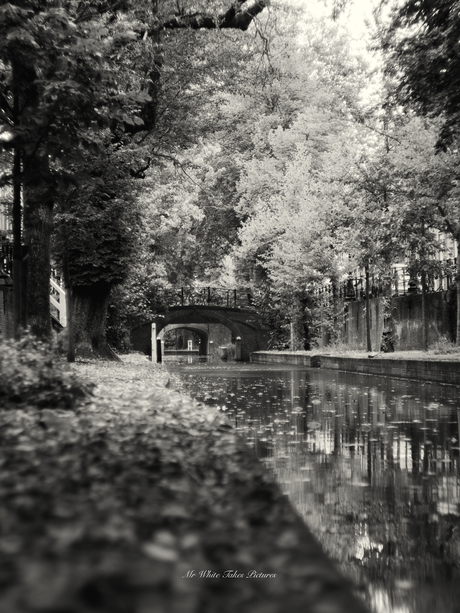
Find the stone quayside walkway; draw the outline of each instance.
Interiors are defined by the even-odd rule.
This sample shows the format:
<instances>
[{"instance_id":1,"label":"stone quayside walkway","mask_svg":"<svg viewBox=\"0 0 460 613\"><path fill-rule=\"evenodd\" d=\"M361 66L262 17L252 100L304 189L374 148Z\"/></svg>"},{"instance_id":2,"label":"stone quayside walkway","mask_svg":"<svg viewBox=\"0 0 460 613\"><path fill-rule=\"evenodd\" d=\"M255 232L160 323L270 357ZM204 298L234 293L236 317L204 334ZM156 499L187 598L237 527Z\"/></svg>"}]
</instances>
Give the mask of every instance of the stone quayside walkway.
<instances>
[{"instance_id":1,"label":"stone quayside walkway","mask_svg":"<svg viewBox=\"0 0 460 613\"><path fill-rule=\"evenodd\" d=\"M257 613L365 613L366 608L323 551L261 463L242 442L222 414L170 389L170 373L138 356L137 363L78 363L72 367L82 376L98 383L94 398L76 413L32 409L0 412L0 429L3 453L0 487L4 504L1 509L0 556L0 610L10 613L223 613L235 611Z\"/></svg>"}]
</instances>

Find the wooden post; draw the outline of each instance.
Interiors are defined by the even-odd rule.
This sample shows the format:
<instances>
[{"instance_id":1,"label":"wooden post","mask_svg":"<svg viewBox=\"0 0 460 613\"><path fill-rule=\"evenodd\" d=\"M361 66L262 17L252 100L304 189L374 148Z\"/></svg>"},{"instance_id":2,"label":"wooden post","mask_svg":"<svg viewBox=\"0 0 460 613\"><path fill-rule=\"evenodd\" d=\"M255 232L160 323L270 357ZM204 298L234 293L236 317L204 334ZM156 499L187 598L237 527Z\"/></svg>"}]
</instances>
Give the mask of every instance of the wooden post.
<instances>
[{"instance_id":1,"label":"wooden post","mask_svg":"<svg viewBox=\"0 0 460 613\"><path fill-rule=\"evenodd\" d=\"M157 340L156 327L156 323L152 323L151 326L151 359L153 364L157 364Z\"/></svg>"}]
</instances>

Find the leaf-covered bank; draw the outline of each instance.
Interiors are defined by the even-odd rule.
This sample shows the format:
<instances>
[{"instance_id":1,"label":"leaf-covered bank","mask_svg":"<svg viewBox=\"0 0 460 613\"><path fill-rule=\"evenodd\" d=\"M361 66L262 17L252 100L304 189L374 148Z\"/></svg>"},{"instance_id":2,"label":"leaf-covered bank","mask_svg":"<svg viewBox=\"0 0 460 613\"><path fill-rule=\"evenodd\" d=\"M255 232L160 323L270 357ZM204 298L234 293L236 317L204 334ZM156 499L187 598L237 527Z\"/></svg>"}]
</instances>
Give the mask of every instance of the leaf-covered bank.
<instances>
[{"instance_id":1,"label":"leaf-covered bank","mask_svg":"<svg viewBox=\"0 0 460 613\"><path fill-rule=\"evenodd\" d=\"M168 372L147 362L130 363L75 363L77 374L98 384L93 395L74 413L29 407L0 412L0 610L9 612L72 613L106 612L110 613L264 611L358 612L364 609L300 521L272 479L236 435L223 416L168 388Z\"/></svg>"}]
</instances>

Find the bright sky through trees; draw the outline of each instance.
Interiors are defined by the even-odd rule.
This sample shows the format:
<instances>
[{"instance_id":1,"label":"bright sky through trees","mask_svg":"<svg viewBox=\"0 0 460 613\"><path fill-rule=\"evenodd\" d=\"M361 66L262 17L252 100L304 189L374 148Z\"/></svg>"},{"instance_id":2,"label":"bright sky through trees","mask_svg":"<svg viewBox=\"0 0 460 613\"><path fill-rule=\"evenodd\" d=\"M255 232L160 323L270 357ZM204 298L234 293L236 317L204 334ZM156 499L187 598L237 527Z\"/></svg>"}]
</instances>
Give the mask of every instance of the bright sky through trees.
<instances>
[{"instance_id":1,"label":"bright sky through trees","mask_svg":"<svg viewBox=\"0 0 460 613\"><path fill-rule=\"evenodd\" d=\"M376 0L349 0L343 4L346 4L338 20L342 24L349 30L351 39L357 46L361 46L368 36L366 22L372 19L372 12L376 4ZM330 17L332 12L332 7L333 3L326 0L289 0L290 4L297 9L304 9L306 14L310 14L315 17Z\"/></svg>"}]
</instances>

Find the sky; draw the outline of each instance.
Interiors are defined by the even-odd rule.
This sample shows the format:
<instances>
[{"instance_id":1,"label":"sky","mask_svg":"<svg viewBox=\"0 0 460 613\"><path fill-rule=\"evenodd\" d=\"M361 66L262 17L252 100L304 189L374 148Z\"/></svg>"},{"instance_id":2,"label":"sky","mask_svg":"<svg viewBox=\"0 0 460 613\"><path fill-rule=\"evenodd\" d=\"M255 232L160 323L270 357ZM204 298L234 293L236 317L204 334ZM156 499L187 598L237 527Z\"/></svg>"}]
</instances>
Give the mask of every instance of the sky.
<instances>
[{"instance_id":1,"label":"sky","mask_svg":"<svg viewBox=\"0 0 460 613\"><path fill-rule=\"evenodd\" d=\"M340 18L340 23L349 29L350 35L356 42L357 46L362 45L368 33L366 26L366 20L372 21L372 9L377 4L377 0L348 0L347 6ZM332 7L333 3L332 0L288 0L291 5L300 8L304 8L306 13L310 13L318 17L331 15Z\"/></svg>"}]
</instances>

